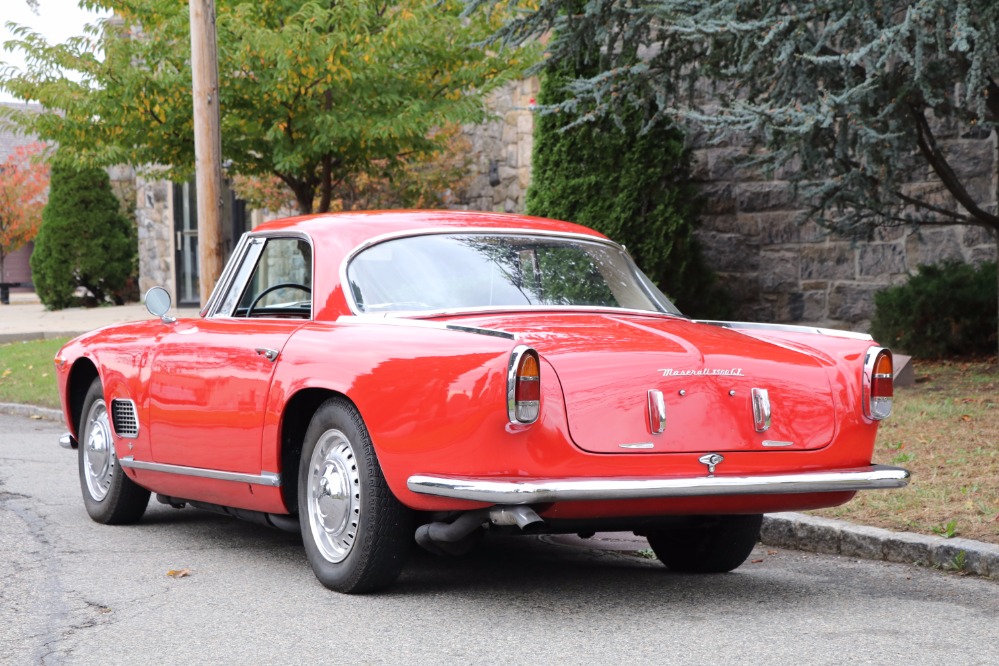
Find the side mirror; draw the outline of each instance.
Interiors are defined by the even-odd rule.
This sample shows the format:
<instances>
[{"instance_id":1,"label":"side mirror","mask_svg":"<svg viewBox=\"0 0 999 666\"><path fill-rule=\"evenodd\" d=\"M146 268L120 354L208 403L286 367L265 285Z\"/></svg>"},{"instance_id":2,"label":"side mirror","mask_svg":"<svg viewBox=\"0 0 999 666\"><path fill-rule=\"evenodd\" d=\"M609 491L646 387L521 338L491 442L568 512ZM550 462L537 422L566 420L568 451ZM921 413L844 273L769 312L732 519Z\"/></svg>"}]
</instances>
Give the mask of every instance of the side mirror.
<instances>
[{"instance_id":1,"label":"side mirror","mask_svg":"<svg viewBox=\"0 0 999 666\"><path fill-rule=\"evenodd\" d=\"M153 315L161 318L164 323L171 323L177 320L166 315L171 306L171 298L168 291L162 287L157 286L149 289L145 295L144 300L145 305L148 311Z\"/></svg>"}]
</instances>

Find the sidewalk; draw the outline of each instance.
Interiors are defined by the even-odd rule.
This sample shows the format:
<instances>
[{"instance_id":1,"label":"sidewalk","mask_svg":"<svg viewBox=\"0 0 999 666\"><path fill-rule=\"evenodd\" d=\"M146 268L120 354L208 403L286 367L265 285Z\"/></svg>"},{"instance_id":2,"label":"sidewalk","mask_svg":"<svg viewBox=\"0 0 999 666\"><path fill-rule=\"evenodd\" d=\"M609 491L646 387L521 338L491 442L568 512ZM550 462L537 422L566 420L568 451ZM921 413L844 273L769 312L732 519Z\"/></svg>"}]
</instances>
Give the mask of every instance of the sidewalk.
<instances>
[{"instance_id":1,"label":"sidewalk","mask_svg":"<svg viewBox=\"0 0 999 666\"><path fill-rule=\"evenodd\" d=\"M11 292L9 305L0 305L0 343L60 337L70 337L111 324L148 319L153 317L142 304L89 308L71 308L51 312L41 305L34 293L26 292ZM174 309L169 313L177 318L198 317L198 310L193 308Z\"/></svg>"},{"instance_id":2,"label":"sidewalk","mask_svg":"<svg viewBox=\"0 0 999 666\"><path fill-rule=\"evenodd\" d=\"M999 579L999 545L961 539L951 539L908 532L897 532L797 513L779 513L765 516L761 539L764 545L822 553L955 570ZM66 309L61 311L47 311L33 294L12 294L11 305L0 305L0 343L75 335L110 324L153 318L141 303L112 307ZM631 552L648 548L644 539L615 533L598 535L588 541L568 534L553 538L568 545ZM0 413L57 421L62 421L61 411L30 406L0 403ZM195 318L200 315L194 308L174 309L169 314L178 318Z\"/></svg>"}]
</instances>

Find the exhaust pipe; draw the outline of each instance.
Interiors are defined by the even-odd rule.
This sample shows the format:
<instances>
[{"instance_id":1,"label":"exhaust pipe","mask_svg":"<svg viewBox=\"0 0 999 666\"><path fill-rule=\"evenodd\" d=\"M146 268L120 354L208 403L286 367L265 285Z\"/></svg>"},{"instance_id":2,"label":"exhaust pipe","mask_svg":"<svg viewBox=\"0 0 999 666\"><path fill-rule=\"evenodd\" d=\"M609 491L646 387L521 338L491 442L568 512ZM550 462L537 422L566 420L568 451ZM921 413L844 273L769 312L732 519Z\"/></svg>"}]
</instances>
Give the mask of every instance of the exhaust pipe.
<instances>
[{"instance_id":1,"label":"exhaust pipe","mask_svg":"<svg viewBox=\"0 0 999 666\"><path fill-rule=\"evenodd\" d=\"M499 506L466 512L450 523L440 521L421 525L416 531L415 537L418 544L425 549L436 554L464 555L473 547L476 537L485 524L494 524L500 526L509 526L516 525L522 529L532 524L544 521L528 506Z\"/></svg>"}]
</instances>

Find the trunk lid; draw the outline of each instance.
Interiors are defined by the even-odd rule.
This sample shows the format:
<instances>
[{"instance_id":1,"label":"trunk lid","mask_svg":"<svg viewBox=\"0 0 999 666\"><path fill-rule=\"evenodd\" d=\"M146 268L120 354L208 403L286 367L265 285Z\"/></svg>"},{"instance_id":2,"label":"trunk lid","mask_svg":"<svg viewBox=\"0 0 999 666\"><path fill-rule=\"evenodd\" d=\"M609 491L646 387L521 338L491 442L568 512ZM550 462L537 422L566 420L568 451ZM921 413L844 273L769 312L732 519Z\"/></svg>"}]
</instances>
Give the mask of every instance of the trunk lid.
<instances>
[{"instance_id":1,"label":"trunk lid","mask_svg":"<svg viewBox=\"0 0 999 666\"><path fill-rule=\"evenodd\" d=\"M828 377L819 358L726 329L667 316L629 314L545 313L463 318L461 323L516 333L520 342L533 346L554 368L562 386L571 436L578 447L596 453L714 452L764 450L807 450L826 446L836 434L835 408ZM659 391L666 415L662 432L656 431L656 397L650 400L649 391ZM768 401L771 415L768 428L762 429L762 403ZM754 415L754 392L758 404Z\"/></svg>"}]
</instances>

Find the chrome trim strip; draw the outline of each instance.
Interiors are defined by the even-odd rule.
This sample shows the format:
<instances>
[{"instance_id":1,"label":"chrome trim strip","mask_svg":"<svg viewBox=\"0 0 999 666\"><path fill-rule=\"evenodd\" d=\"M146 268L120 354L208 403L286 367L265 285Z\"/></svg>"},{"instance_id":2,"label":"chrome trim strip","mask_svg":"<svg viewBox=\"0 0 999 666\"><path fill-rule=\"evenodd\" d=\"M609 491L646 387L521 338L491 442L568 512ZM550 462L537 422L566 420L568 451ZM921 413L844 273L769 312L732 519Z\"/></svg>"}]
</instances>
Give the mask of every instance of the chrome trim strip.
<instances>
[{"instance_id":1,"label":"chrome trim strip","mask_svg":"<svg viewBox=\"0 0 999 666\"><path fill-rule=\"evenodd\" d=\"M780 324L772 324L766 323L708 320L695 320L696 323L706 324L738 330L759 331L768 331L798 333L814 334L868 341L872 341L873 337L868 334L820 327Z\"/></svg>"},{"instance_id":2,"label":"chrome trim strip","mask_svg":"<svg viewBox=\"0 0 999 666\"><path fill-rule=\"evenodd\" d=\"M765 440L762 442L762 446L767 447L786 447L793 446L795 442L791 441L769 440Z\"/></svg>"},{"instance_id":3,"label":"chrome trim strip","mask_svg":"<svg viewBox=\"0 0 999 666\"><path fill-rule=\"evenodd\" d=\"M458 325L449 323L445 325L445 329L456 331L503 338L513 340L517 339L514 334L500 330Z\"/></svg>"},{"instance_id":4,"label":"chrome trim strip","mask_svg":"<svg viewBox=\"0 0 999 666\"><path fill-rule=\"evenodd\" d=\"M725 476L657 478L592 478L534 479L461 478L433 475L412 475L407 482L407 488L416 493L495 504L528 504L573 501L648 499L680 497L815 493L897 488L907 485L910 474L906 469L882 465L816 472L748 476Z\"/></svg>"},{"instance_id":5,"label":"chrome trim strip","mask_svg":"<svg viewBox=\"0 0 999 666\"><path fill-rule=\"evenodd\" d=\"M129 456L119 459L121 466L125 468L212 479L273 487L281 487L281 474L270 472L263 472L259 475L231 472L201 468L197 468L144 461L136 461L133 457Z\"/></svg>"},{"instance_id":6,"label":"chrome trim strip","mask_svg":"<svg viewBox=\"0 0 999 666\"><path fill-rule=\"evenodd\" d=\"M660 434L664 432L666 423L666 408L663 393L657 389L650 389L648 392L648 415L649 419L648 424L651 434Z\"/></svg>"},{"instance_id":7,"label":"chrome trim strip","mask_svg":"<svg viewBox=\"0 0 999 666\"><path fill-rule=\"evenodd\" d=\"M449 330L479 334L513 340L519 339L516 334L498 329L488 329L455 325L444 322L429 320L409 318L410 313L405 317L386 317L380 314L342 315L336 319L336 324L365 325L377 324L378 325L427 328L439 330Z\"/></svg>"}]
</instances>

